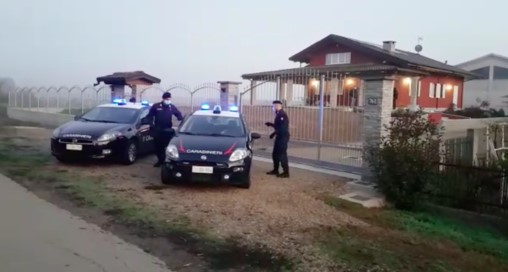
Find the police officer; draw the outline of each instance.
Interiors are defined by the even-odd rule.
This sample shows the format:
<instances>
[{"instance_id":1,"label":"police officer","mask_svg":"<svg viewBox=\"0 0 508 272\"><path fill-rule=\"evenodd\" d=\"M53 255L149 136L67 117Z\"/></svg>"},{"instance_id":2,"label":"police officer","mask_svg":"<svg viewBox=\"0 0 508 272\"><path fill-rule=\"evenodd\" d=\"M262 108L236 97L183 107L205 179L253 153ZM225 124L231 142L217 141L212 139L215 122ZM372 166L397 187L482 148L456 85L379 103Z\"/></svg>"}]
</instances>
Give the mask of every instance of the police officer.
<instances>
[{"instance_id":1,"label":"police officer","mask_svg":"<svg viewBox=\"0 0 508 272\"><path fill-rule=\"evenodd\" d=\"M287 153L287 149L290 136L289 131L289 120L287 115L282 108L282 102L278 100L273 101L273 108L275 112L275 118L274 123L266 122L265 125L274 128L274 132L270 135L270 139L276 138L275 139L272 155L273 163L274 167L272 171L266 173L269 175L275 175L281 178L289 178L289 169ZM281 164L283 172L279 174L279 165Z\"/></svg>"},{"instance_id":2,"label":"police officer","mask_svg":"<svg viewBox=\"0 0 508 272\"><path fill-rule=\"evenodd\" d=\"M154 165L154 167L159 167L164 163L165 159L165 154L166 148L169 143L175 132L172 126L172 120L173 114L179 121L183 120L182 114L171 102L171 95L169 92L165 92L162 96L162 101L158 103L153 104L149 111L147 119L151 125L151 131L154 138L155 150L157 157L158 161Z\"/></svg>"}]
</instances>

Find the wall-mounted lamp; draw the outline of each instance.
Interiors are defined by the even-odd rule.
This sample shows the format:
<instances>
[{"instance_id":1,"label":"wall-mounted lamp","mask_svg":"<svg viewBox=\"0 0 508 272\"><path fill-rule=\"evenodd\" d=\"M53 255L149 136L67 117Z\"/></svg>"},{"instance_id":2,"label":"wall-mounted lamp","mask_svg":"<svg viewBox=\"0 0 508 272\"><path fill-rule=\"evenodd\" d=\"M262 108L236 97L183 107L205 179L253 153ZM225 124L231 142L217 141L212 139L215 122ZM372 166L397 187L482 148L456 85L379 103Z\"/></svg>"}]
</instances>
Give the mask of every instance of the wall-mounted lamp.
<instances>
[{"instance_id":1,"label":"wall-mounted lamp","mask_svg":"<svg viewBox=\"0 0 508 272\"><path fill-rule=\"evenodd\" d=\"M354 79L353 79L350 78L346 80L346 85L351 86L352 84L353 86L355 82Z\"/></svg>"},{"instance_id":2,"label":"wall-mounted lamp","mask_svg":"<svg viewBox=\"0 0 508 272\"><path fill-rule=\"evenodd\" d=\"M449 91L452 90L453 86L450 84L446 84L445 86L445 90Z\"/></svg>"},{"instance_id":3,"label":"wall-mounted lamp","mask_svg":"<svg viewBox=\"0 0 508 272\"><path fill-rule=\"evenodd\" d=\"M409 77L405 77L407 78L404 78L403 83L407 85L410 85L412 81L413 80Z\"/></svg>"},{"instance_id":4,"label":"wall-mounted lamp","mask_svg":"<svg viewBox=\"0 0 508 272\"><path fill-rule=\"evenodd\" d=\"M319 81L315 79L311 79L311 85L315 87L318 87L320 82Z\"/></svg>"}]
</instances>

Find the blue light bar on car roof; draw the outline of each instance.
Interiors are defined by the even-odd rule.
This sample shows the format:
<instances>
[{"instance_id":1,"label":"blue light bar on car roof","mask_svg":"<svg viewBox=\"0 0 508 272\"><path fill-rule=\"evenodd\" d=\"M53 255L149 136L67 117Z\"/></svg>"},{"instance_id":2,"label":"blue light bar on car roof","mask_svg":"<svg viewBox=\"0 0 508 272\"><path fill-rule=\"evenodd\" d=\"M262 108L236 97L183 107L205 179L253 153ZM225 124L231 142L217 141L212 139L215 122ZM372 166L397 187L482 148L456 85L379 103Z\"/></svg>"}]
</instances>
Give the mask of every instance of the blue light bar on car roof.
<instances>
[{"instance_id":1,"label":"blue light bar on car roof","mask_svg":"<svg viewBox=\"0 0 508 272\"><path fill-rule=\"evenodd\" d=\"M215 107L214 105L213 112L215 114L220 114L222 110L220 106L221 105L216 105Z\"/></svg>"},{"instance_id":2,"label":"blue light bar on car roof","mask_svg":"<svg viewBox=\"0 0 508 272\"><path fill-rule=\"evenodd\" d=\"M238 107L233 105L234 106L230 106L229 109L229 111L234 112L238 112Z\"/></svg>"},{"instance_id":3,"label":"blue light bar on car roof","mask_svg":"<svg viewBox=\"0 0 508 272\"><path fill-rule=\"evenodd\" d=\"M145 105L149 105L149 102L146 100L144 100L140 102L142 103L140 104Z\"/></svg>"},{"instance_id":4,"label":"blue light bar on car roof","mask_svg":"<svg viewBox=\"0 0 508 272\"><path fill-rule=\"evenodd\" d=\"M210 105L208 104L202 104L201 106L201 110L209 110L210 109Z\"/></svg>"},{"instance_id":5,"label":"blue light bar on car roof","mask_svg":"<svg viewBox=\"0 0 508 272\"><path fill-rule=\"evenodd\" d=\"M126 100L124 99L115 99L114 98L113 103L119 105L124 105L126 104Z\"/></svg>"}]
</instances>

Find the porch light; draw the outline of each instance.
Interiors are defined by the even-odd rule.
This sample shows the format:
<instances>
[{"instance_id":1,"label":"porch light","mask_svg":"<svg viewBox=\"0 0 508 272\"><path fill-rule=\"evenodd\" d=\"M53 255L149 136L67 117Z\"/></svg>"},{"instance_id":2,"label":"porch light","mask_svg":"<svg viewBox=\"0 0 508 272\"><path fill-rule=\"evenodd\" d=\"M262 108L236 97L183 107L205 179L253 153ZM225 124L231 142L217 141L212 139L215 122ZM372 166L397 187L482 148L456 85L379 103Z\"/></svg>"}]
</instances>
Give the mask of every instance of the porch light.
<instances>
[{"instance_id":1,"label":"porch light","mask_svg":"<svg viewBox=\"0 0 508 272\"><path fill-rule=\"evenodd\" d=\"M452 85L448 84L445 85L445 90L449 91L452 90L453 86L452 88Z\"/></svg>"},{"instance_id":2,"label":"porch light","mask_svg":"<svg viewBox=\"0 0 508 272\"><path fill-rule=\"evenodd\" d=\"M311 85L315 87L318 87L319 85L319 81L315 79L311 79Z\"/></svg>"},{"instance_id":3,"label":"porch light","mask_svg":"<svg viewBox=\"0 0 508 272\"><path fill-rule=\"evenodd\" d=\"M404 78L403 82L405 82L403 83L407 85L411 84L412 80L410 77L406 77L408 78Z\"/></svg>"},{"instance_id":4,"label":"porch light","mask_svg":"<svg viewBox=\"0 0 508 272\"><path fill-rule=\"evenodd\" d=\"M346 80L346 85L350 86L354 84L355 83L354 79L349 78L349 79Z\"/></svg>"}]
</instances>

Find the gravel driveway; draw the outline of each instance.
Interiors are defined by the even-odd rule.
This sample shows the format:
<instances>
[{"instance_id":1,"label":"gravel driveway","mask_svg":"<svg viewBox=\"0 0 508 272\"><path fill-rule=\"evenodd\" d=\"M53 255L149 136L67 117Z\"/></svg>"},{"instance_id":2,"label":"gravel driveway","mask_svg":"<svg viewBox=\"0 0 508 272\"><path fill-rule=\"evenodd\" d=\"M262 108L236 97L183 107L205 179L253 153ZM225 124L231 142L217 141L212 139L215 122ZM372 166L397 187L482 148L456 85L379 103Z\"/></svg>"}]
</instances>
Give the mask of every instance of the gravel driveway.
<instances>
[{"instance_id":1,"label":"gravel driveway","mask_svg":"<svg viewBox=\"0 0 508 272\"><path fill-rule=\"evenodd\" d=\"M338 177L297 169L291 169L291 179L279 179L264 174L271 166L266 163L255 161L252 170L252 186L249 190L225 186L184 185L160 186L160 169L151 167L155 157L142 158L136 164L129 166L116 165L103 162L85 165L65 165L55 162L55 168L79 172L83 174L101 178L107 187L117 194L153 208L170 220L180 220L184 216L189 219L192 226L207 230L222 238L235 238L246 244L264 246L283 254L308 262L313 267L326 260L319 257L312 239L322 230L348 225L363 225L364 223L325 204L320 197L324 194L338 195L343 191L344 180ZM43 129L17 129L8 131L15 136L22 133L24 137L31 139L31 144L36 144L47 148L50 131Z\"/></svg>"}]
</instances>

